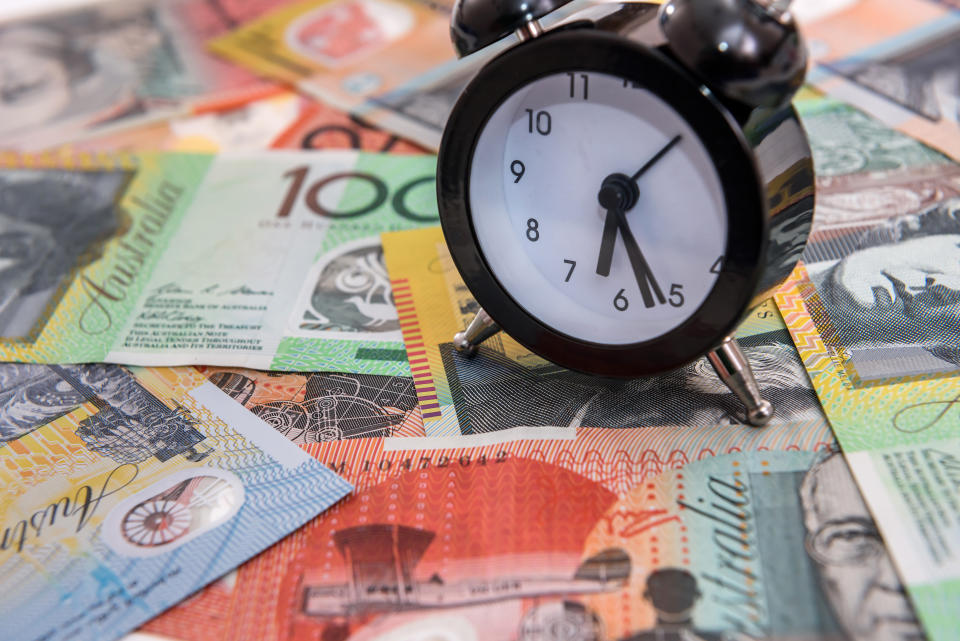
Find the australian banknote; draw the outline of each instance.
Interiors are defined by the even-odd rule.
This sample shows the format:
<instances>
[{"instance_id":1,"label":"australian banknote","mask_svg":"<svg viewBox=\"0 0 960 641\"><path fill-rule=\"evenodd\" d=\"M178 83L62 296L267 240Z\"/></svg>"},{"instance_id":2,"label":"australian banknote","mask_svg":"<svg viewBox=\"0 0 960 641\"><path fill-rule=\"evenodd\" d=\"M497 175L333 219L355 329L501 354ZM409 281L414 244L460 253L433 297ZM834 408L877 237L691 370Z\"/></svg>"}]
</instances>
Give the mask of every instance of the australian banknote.
<instances>
[{"instance_id":1,"label":"australian banknote","mask_svg":"<svg viewBox=\"0 0 960 641\"><path fill-rule=\"evenodd\" d=\"M234 368L201 366L197 368L222 390L297 445L349 438L402 436L407 437L425 436L411 377L370 375L334 372L284 373Z\"/></svg>"},{"instance_id":2,"label":"australian banknote","mask_svg":"<svg viewBox=\"0 0 960 641\"><path fill-rule=\"evenodd\" d=\"M449 256L439 227L383 235L384 251L427 435L483 433L518 426L562 426L627 427L657 425L697 426L742 425L743 419L739 402L703 359L663 376L626 380L605 380L560 368L532 354L503 333L485 342L475 357L464 357L453 348L453 334L463 329L478 309ZM769 304L755 312L738 334L757 375L762 390L777 407L781 422L821 421L819 405L775 307Z\"/></svg>"},{"instance_id":3,"label":"australian banknote","mask_svg":"<svg viewBox=\"0 0 960 641\"><path fill-rule=\"evenodd\" d=\"M960 420L960 381L957 370L957 330L956 303L940 306L940 332L927 334L925 342L913 343L913 337L891 337L883 332L910 331L931 316L919 307L937 299L918 298L904 325L886 325L884 331L865 323L859 336L842 333L832 319L842 314L870 314L870 299L855 307L852 296L840 310L833 305L833 287L845 287L855 275L843 267L857 267L856 251L838 260L840 276L815 279L801 265L776 299L855 477L876 519L917 611L931 639L953 639L956 632L954 605L960 597L960 510L956 502L960 464L960 438L956 437ZM888 314L906 310L907 299L894 288L901 275L895 256L884 264L891 268L890 276L880 276L888 282L872 284L870 273L861 272L859 278L866 286L853 291L874 294L876 308ZM918 247L910 253L916 258L938 259ZM960 234L946 240L955 252L960 252ZM939 268L951 266L941 254ZM930 274L931 290L938 275ZM894 251L900 246L876 245ZM893 368L900 367L903 373L897 376Z\"/></svg>"},{"instance_id":4,"label":"australian banknote","mask_svg":"<svg viewBox=\"0 0 960 641\"><path fill-rule=\"evenodd\" d=\"M0 223L0 359L56 363L100 361L163 365L200 363L298 371L311 370L410 375L379 241L379 232L437 223L434 183L435 159L431 156L395 156L343 152L259 152L221 156L198 154L146 154L128 158L127 165L82 169L83 156L69 169L40 168L43 159L29 158L0 172L4 195Z\"/></svg>"},{"instance_id":5,"label":"australian banknote","mask_svg":"<svg viewBox=\"0 0 960 641\"><path fill-rule=\"evenodd\" d=\"M38 15L0 24L0 58L4 67L0 79L0 142L3 148L40 149L58 145L87 136L188 112L231 107L278 90L276 86L209 54L204 47L205 41L260 13L268 3L219 0L209 2L125 0L94 3L53 14Z\"/></svg>"},{"instance_id":6,"label":"australian banknote","mask_svg":"<svg viewBox=\"0 0 960 641\"><path fill-rule=\"evenodd\" d=\"M955 3L930 0L858 0L845 9L806 25L805 34L815 64L807 79L827 93L862 109L891 125L960 160L960 20Z\"/></svg>"},{"instance_id":7,"label":"australian banknote","mask_svg":"<svg viewBox=\"0 0 960 641\"><path fill-rule=\"evenodd\" d=\"M623 431L580 428L573 439L520 441L476 448L422 449L404 447L411 439L312 444L306 449L357 485L357 494L240 569L226 599L204 611L214 616L202 619L190 604L176 608L148 624L147 630L183 640L444 639L584 640L697 639L866 640L924 638L875 527L824 422L797 430L780 424L765 430L655 428Z\"/></svg>"},{"instance_id":8,"label":"australian banknote","mask_svg":"<svg viewBox=\"0 0 960 641\"><path fill-rule=\"evenodd\" d=\"M960 444L956 431L960 423L960 249L960 167L935 160L931 163L829 176L818 182L818 218L804 253L805 266L798 268L785 288L777 296L777 302L862 491L878 521L921 618L934 640L955 637L955 615L950 606L960 595L960 512L955 501Z\"/></svg>"},{"instance_id":9,"label":"australian banknote","mask_svg":"<svg viewBox=\"0 0 960 641\"><path fill-rule=\"evenodd\" d=\"M294 122L272 141L271 147L279 149L301 149L306 150L329 149L350 149L397 154L425 153L425 150L402 139L395 135L368 124L359 118L320 103L312 102Z\"/></svg>"},{"instance_id":10,"label":"australian banknote","mask_svg":"<svg viewBox=\"0 0 960 641\"><path fill-rule=\"evenodd\" d=\"M108 134L93 136L57 149L57 154L82 152L99 153L157 151L170 151L211 153L233 151L249 151L266 149L288 128L300 120L307 110L310 102L291 92L283 92L276 95L256 100L231 109L177 117L132 128L125 128Z\"/></svg>"},{"instance_id":11,"label":"australian banknote","mask_svg":"<svg viewBox=\"0 0 960 641\"><path fill-rule=\"evenodd\" d=\"M911 137L892 129L877 119L837 99L824 97L805 87L793 102L800 116L812 149L818 188L829 184L834 177L861 173L888 172L915 167L952 164L949 158ZM822 202L818 191L818 208Z\"/></svg>"},{"instance_id":12,"label":"australian banknote","mask_svg":"<svg viewBox=\"0 0 960 641\"><path fill-rule=\"evenodd\" d=\"M211 51L263 75L297 86L300 90L343 110L353 107L370 95L387 91L453 57L448 35L451 3L415 0L357 0L325 1L307 0L279 8L258 19L246 23L227 34L210 42Z\"/></svg>"},{"instance_id":13,"label":"australian banknote","mask_svg":"<svg viewBox=\"0 0 960 641\"><path fill-rule=\"evenodd\" d=\"M105 364L58 366L0 363L0 434L3 536L0 548L0 622L4 638L23 640L104 640L117 638L275 542L348 493L350 485L240 406L193 369L131 369Z\"/></svg>"},{"instance_id":14,"label":"australian banknote","mask_svg":"<svg viewBox=\"0 0 960 641\"><path fill-rule=\"evenodd\" d=\"M395 133L430 150L438 150L448 116L462 91L484 64L519 42L516 35L508 35L502 39L460 59L456 59L451 55L419 73L387 87L381 87L365 96L365 100L342 106L364 121ZM599 3L573 0L540 19L543 29L550 29L569 19L575 14L577 19L601 20L621 5L618 3Z\"/></svg>"}]
</instances>

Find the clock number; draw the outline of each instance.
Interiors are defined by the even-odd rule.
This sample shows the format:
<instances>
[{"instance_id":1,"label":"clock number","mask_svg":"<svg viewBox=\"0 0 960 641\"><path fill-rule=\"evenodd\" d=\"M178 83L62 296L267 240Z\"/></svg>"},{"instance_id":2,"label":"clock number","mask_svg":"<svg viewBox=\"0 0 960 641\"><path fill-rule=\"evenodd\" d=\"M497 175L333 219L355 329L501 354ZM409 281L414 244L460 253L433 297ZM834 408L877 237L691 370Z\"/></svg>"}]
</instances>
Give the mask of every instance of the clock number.
<instances>
[{"instance_id":1,"label":"clock number","mask_svg":"<svg viewBox=\"0 0 960 641\"><path fill-rule=\"evenodd\" d=\"M682 285L674 283L671 287L669 300L669 304L674 307L681 307L684 303L685 299L682 292Z\"/></svg>"},{"instance_id":2,"label":"clock number","mask_svg":"<svg viewBox=\"0 0 960 641\"><path fill-rule=\"evenodd\" d=\"M539 226L537 219L533 218L528 218L527 223L526 236L529 241L534 242L538 241L540 237Z\"/></svg>"},{"instance_id":3,"label":"clock number","mask_svg":"<svg viewBox=\"0 0 960 641\"><path fill-rule=\"evenodd\" d=\"M567 259L564 259L563 263L571 265L564 281L568 283L574 271L576 265L576 261L571 260Z\"/></svg>"},{"instance_id":4,"label":"clock number","mask_svg":"<svg viewBox=\"0 0 960 641\"><path fill-rule=\"evenodd\" d=\"M722 255L717 258L717 260L713 264L709 271L710 273L719 274L723 268L724 256Z\"/></svg>"},{"instance_id":5,"label":"clock number","mask_svg":"<svg viewBox=\"0 0 960 641\"><path fill-rule=\"evenodd\" d=\"M510 169L511 173L515 176L515 184L519 182L525 172L525 165L519 160L515 160L510 164Z\"/></svg>"},{"instance_id":6,"label":"clock number","mask_svg":"<svg viewBox=\"0 0 960 641\"><path fill-rule=\"evenodd\" d=\"M613 303L615 308L620 311L624 311L628 308L629 304L628 300L623 296L625 289L621 289L614 298Z\"/></svg>"},{"instance_id":7,"label":"clock number","mask_svg":"<svg viewBox=\"0 0 960 641\"><path fill-rule=\"evenodd\" d=\"M576 76L578 75L573 72L567 72L567 74L570 78L570 98L576 98ZM584 101L588 99L588 75L581 73L579 75L582 80L583 97Z\"/></svg>"},{"instance_id":8,"label":"clock number","mask_svg":"<svg viewBox=\"0 0 960 641\"><path fill-rule=\"evenodd\" d=\"M552 124L550 114L546 111L538 111L535 115L532 109L526 109L528 116L528 132L533 133L535 128L540 135L550 135Z\"/></svg>"}]
</instances>

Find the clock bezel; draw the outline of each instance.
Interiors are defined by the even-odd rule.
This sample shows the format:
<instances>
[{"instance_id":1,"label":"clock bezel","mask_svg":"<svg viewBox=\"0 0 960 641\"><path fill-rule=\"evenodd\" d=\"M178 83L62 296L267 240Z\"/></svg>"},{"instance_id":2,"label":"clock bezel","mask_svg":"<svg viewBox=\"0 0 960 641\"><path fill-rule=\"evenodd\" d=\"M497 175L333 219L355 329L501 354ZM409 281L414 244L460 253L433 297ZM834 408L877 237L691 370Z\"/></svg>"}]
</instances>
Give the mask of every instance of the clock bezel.
<instances>
[{"instance_id":1,"label":"clock bezel","mask_svg":"<svg viewBox=\"0 0 960 641\"><path fill-rule=\"evenodd\" d=\"M747 312L762 274L769 231L763 181L750 148L734 118L696 79L663 55L620 36L591 29L572 29L549 33L508 50L485 65L466 88L450 114L439 150L437 184L441 225L451 256L476 301L506 333L535 353L565 367L602 376L632 377L655 374L679 367L710 351L732 332ZM556 330L533 316L503 287L484 259L472 222L469 178L478 138L490 117L515 91L541 77L570 71L608 73L640 84L669 105L697 133L718 174L727 215L728 230L724 264L706 298L687 319L661 336L631 344L604 344L582 340Z\"/></svg>"}]
</instances>

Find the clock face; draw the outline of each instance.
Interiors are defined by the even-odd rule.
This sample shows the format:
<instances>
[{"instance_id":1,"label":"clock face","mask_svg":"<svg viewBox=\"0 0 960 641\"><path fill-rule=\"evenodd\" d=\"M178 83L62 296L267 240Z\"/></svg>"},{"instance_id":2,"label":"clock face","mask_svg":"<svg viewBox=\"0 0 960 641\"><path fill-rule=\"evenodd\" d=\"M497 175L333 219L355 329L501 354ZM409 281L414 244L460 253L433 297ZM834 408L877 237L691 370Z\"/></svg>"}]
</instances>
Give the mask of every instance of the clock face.
<instances>
[{"instance_id":1,"label":"clock face","mask_svg":"<svg viewBox=\"0 0 960 641\"><path fill-rule=\"evenodd\" d=\"M573 27L548 33L511 48L484 65L463 92L448 118L438 156L437 183L441 224L454 263L477 302L504 332L537 354L565 367L606 376L642 376L670 370L704 354L732 333L760 288L769 239L765 187L750 145L734 116L692 75L655 50L601 29Z\"/></svg>"},{"instance_id":2,"label":"clock face","mask_svg":"<svg viewBox=\"0 0 960 641\"><path fill-rule=\"evenodd\" d=\"M721 181L711 157L697 132L671 105L645 86L609 73L573 68L540 76L520 86L496 107L479 132L469 172L468 201L476 242L490 271L510 297L526 312L555 331L582 341L606 345L625 345L656 339L686 322L706 300L723 268L728 232L728 216Z\"/></svg>"}]
</instances>

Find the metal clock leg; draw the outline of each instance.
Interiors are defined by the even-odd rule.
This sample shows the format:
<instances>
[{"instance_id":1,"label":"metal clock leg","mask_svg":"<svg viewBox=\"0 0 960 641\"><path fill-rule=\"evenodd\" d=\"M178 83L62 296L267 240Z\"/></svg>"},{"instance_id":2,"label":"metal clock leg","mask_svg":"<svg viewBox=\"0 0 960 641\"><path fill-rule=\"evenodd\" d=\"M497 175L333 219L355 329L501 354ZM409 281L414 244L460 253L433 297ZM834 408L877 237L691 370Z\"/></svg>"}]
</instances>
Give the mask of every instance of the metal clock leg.
<instances>
[{"instance_id":1,"label":"metal clock leg","mask_svg":"<svg viewBox=\"0 0 960 641\"><path fill-rule=\"evenodd\" d=\"M770 402L761 398L759 388L748 361L736 341L733 337L727 337L717 348L707 354L708 359L720 378L741 401L745 406L747 419L750 424L757 427L762 427L774 416L774 407Z\"/></svg>"},{"instance_id":2,"label":"metal clock leg","mask_svg":"<svg viewBox=\"0 0 960 641\"><path fill-rule=\"evenodd\" d=\"M472 356L476 352L477 346L492 336L501 331L501 329L485 311L481 308L470 322L465 331L459 332L455 334L453 341L455 349L463 354Z\"/></svg>"}]
</instances>

